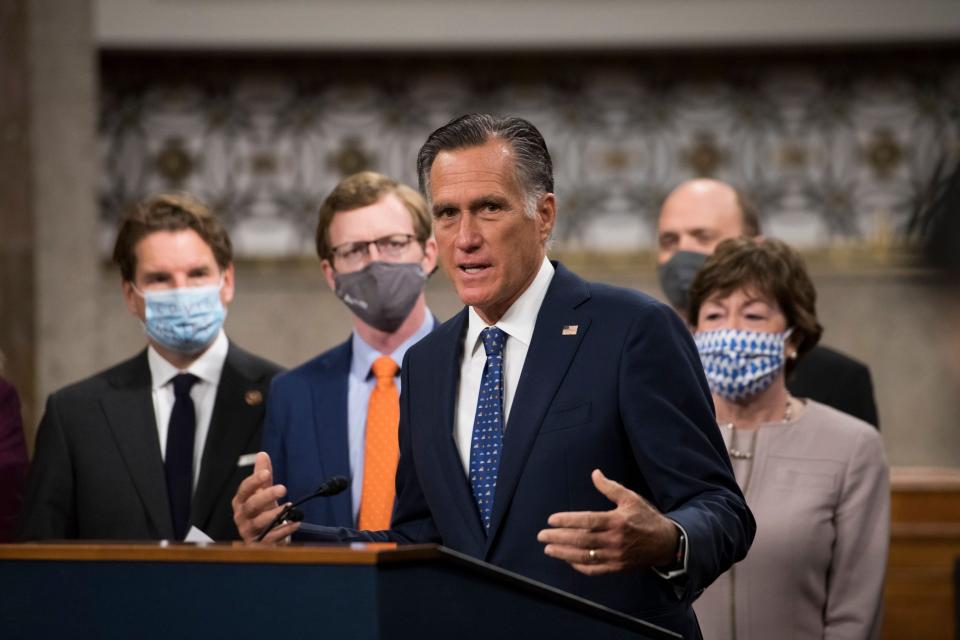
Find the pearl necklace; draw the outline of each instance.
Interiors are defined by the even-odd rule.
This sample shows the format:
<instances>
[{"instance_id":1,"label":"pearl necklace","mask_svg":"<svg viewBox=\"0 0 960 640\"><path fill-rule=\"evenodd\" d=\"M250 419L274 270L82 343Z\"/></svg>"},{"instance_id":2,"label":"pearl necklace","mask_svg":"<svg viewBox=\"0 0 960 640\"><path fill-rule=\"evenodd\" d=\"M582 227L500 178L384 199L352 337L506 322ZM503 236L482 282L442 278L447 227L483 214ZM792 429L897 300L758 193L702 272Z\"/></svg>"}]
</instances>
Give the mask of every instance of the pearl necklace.
<instances>
[{"instance_id":1,"label":"pearl necklace","mask_svg":"<svg viewBox=\"0 0 960 640\"><path fill-rule=\"evenodd\" d=\"M753 458L756 439L751 437L751 451L745 451L728 446L728 453L731 459L737 459L748 460ZM793 410L792 397L788 395L784 412L782 419L782 423L788 423L792 420L793 414ZM728 429L732 431L735 427L733 422L729 422L718 425L724 429Z\"/></svg>"}]
</instances>

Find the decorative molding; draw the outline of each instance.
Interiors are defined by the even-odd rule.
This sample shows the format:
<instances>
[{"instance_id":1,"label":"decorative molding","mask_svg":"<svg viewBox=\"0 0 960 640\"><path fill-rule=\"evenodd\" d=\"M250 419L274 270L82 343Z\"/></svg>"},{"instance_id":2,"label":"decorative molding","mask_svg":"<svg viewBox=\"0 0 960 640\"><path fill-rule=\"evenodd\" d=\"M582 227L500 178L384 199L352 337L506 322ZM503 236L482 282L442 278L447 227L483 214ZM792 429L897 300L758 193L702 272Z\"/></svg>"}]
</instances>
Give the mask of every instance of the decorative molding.
<instances>
[{"instance_id":1,"label":"decorative molding","mask_svg":"<svg viewBox=\"0 0 960 640\"><path fill-rule=\"evenodd\" d=\"M367 167L416 185L414 166L417 149L430 131L460 113L483 111L527 117L543 132L553 156L560 213L556 235L559 250L617 252L651 248L659 202L679 181L702 174L741 185L760 206L765 231L805 248L865 247L881 253L901 243L912 218L931 201L940 180L960 157L960 56L950 50L915 54L711 58L709 64L685 57L505 58L498 60L415 58L311 58L108 57L103 68L100 135L104 171L100 189L106 252L119 214L150 191L184 188L208 200L228 221L240 256L273 258L310 254L317 206L339 178Z\"/></svg>"}]
</instances>

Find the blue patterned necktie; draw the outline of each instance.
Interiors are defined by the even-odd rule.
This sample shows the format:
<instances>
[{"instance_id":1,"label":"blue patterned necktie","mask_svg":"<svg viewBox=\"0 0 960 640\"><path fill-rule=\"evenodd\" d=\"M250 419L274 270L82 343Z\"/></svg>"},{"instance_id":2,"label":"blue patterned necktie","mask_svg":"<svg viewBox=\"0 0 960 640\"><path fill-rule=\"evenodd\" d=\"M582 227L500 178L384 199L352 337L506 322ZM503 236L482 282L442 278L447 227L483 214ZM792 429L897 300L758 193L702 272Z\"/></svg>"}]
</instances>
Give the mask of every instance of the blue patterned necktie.
<instances>
[{"instance_id":1,"label":"blue patterned necktie","mask_svg":"<svg viewBox=\"0 0 960 640\"><path fill-rule=\"evenodd\" d=\"M503 413L503 349L507 335L498 327L489 327L480 332L486 354L486 360L480 386L472 436L470 462L470 479L472 489L485 529L489 529L494 501L498 469L501 454L504 424Z\"/></svg>"}]
</instances>

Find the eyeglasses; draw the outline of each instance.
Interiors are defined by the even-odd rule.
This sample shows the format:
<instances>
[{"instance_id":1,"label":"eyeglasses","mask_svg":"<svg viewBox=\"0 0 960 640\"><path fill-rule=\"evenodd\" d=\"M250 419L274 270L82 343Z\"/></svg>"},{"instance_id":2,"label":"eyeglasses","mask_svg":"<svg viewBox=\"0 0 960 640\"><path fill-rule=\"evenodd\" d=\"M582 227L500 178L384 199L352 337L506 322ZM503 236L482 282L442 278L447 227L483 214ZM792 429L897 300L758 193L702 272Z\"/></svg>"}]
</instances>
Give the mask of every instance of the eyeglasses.
<instances>
[{"instance_id":1,"label":"eyeglasses","mask_svg":"<svg viewBox=\"0 0 960 640\"><path fill-rule=\"evenodd\" d=\"M384 257L390 259L402 258L406 249L414 239L414 234L393 234L368 241L348 242L332 248L331 252L335 259L338 259L343 267L352 268L360 265L369 258L370 244L376 244L378 253Z\"/></svg>"}]
</instances>

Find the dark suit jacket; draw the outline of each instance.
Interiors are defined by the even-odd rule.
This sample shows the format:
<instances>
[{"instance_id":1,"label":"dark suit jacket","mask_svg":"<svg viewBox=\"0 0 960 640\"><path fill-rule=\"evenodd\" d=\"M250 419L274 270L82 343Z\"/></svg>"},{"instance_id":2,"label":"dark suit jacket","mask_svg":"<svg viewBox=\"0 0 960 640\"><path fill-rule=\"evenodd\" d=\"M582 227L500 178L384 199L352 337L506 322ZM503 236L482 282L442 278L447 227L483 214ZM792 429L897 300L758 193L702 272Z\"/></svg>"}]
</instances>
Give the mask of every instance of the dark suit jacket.
<instances>
[{"instance_id":1,"label":"dark suit jacket","mask_svg":"<svg viewBox=\"0 0 960 640\"><path fill-rule=\"evenodd\" d=\"M798 360L796 368L792 371L787 383L790 393L798 397L810 398L867 422L879 428L878 417L870 371L866 365L837 351L824 346L817 346Z\"/></svg>"},{"instance_id":2,"label":"dark suit jacket","mask_svg":"<svg viewBox=\"0 0 960 640\"><path fill-rule=\"evenodd\" d=\"M272 382L264 427L262 447L271 457L275 482L286 486L288 499L295 500L312 493L324 479L334 475L350 476L348 433L348 382L352 354L351 339L291 370L277 376ZM354 525L350 490L334 496L307 502L301 508L307 522L332 526L350 527Z\"/></svg>"},{"instance_id":3,"label":"dark suit jacket","mask_svg":"<svg viewBox=\"0 0 960 640\"><path fill-rule=\"evenodd\" d=\"M698 354L688 331L670 308L640 293L586 282L559 265L538 316L506 429L490 532L486 536L452 435L463 339L467 325L467 311L462 311L408 351L402 369L399 463L397 477L397 506L390 532L313 531L319 537L437 543L693 637L699 634L690 603L699 592L747 552L756 526L734 478L718 428ZM594 467L642 495L685 529L689 537L688 570L681 599L669 582L647 569L591 578L578 573L566 563L547 557L535 535L557 511L609 510L613 505L593 487L590 476ZM576 335L562 335L564 327L576 325Z\"/></svg>"},{"instance_id":4,"label":"dark suit jacket","mask_svg":"<svg viewBox=\"0 0 960 640\"><path fill-rule=\"evenodd\" d=\"M22 425L19 396L12 384L0 376L0 542L7 542L13 539L23 500L23 492L28 466L28 458Z\"/></svg>"},{"instance_id":5,"label":"dark suit jacket","mask_svg":"<svg viewBox=\"0 0 960 640\"><path fill-rule=\"evenodd\" d=\"M50 395L37 435L35 456L29 476L26 502L18 537L24 540L61 539L171 539L173 531L151 393L151 380L146 349L136 357ZM238 467L239 457L259 450L264 406L251 391L265 398L270 380L280 368L231 344L222 370L189 521L217 540L239 538L232 519L231 498L251 467Z\"/></svg>"}]
</instances>

